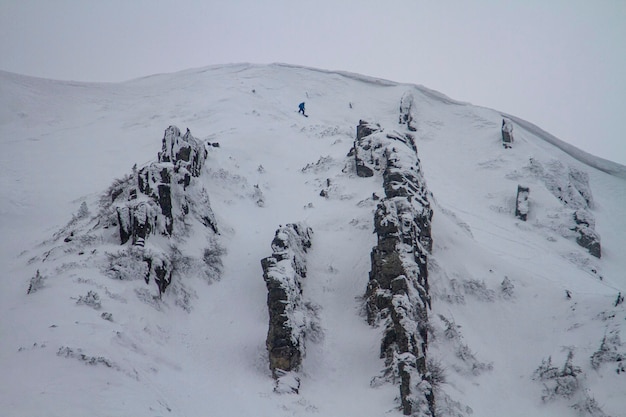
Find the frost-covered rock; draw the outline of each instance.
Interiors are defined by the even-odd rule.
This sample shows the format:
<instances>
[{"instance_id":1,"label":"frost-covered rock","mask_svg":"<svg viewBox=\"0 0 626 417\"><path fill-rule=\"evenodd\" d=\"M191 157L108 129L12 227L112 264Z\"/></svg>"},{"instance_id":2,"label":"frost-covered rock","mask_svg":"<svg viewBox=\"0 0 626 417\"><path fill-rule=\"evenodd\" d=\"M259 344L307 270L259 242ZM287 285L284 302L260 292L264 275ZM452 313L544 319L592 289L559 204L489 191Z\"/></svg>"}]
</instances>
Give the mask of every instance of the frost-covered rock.
<instances>
[{"instance_id":1,"label":"frost-covered rock","mask_svg":"<svg viewBox=\"0 0 626 417\"><path fill-rule=\"evenodd\" d=\"M221 249L215 238L218 234L217 225L207 193L199 177L208 154L203 143L192 136L189 131L184 135L173 125L165 130L161 151L156 160L138 169L135 165L130 174L113 182L100 198L99 212L91 218L86 203L81 204L79 214L74 216L65 228L55 234L55 240L62 240L64 245L48 250L46 257L50 259L74 254L88 258L89 265L99 267L104 276L123 281L143 281L151 285L156 285L157 293L143 289L136 292L141 300L155 306L162 300L163 293L171 286L175 276L198 276L210 281L217 279L221 270ZM188 311L190 293L180 279L172 291L175 303ZM193 233L195 246L204 239L207 246L203 249L194 247L190 252L184 246ZM79 266L79 262L74 261L68 265ZM88 298L83 298L80 303L87 304ZM110 250L116 245L120 245L119 250ZM100 245L106 245L106 250L101 250ZM189 252L194 255L182 255Z\"/></svg>"},{"instance_id":2,"label":"frost-covered rock","mask_svg":"<svg viewBox=\"0 0 626 417\"><path fill-rule=\"evenodd\" d=\"M211 209L206 191L192 179L200 175L207 153L203 143L192 136L189 130L183 136L177 127L171 126L166 129L162 143L162 150L158 154L158 161L150 163L110 189L111 205L115 210L121 245L130 242L133 246L144 248L150 235L183 236L187 233L187 216L193 215L214 233L218 232L214 215ZM110 270L122 277L126 276L123 271L127 262L143 264L139 269L145 271L144 279L148 282L154 281L162 294L171 282L173 269L171 257L164 250L154 249L145 251L141 254L131 253L116 258L117 262L111 264Z\"/></svg>"},{"instance_id":3,"label":"frost-covered rock","mask_svg":"<svg viewBox=\"0 0 626 417\"><path fill-rule=\"evenodd\" d=\"M277 381L276 392L285 392L285 387L291 387L291 392L298 392L299 378L293 373L298 371L305 352L304 337L307 321L306 308L303 301L301 280L306 276L306 264L305 253L311 245L312 229L302 223L282 225L277 231L271 245L273 254L261 260L263 275L268 291L267 302L269 313L269 327L266 342L269 358L269 365L273 376Z\"/></svg>"},{"instance_id":4,"label":"frost-covered rock","mask_svg":"<svg viewBox=\"0 0 626 417\"><path fill-rule=\"evenodd\" d=\"M501 132L502 134L502 143L505 148L511 148L512 144L514 140L513 133L513 124L511 120L505 118L502 122Z\"/></svg>"},{"instance_id":5,"label":"frost-covered rock","mask_svg":"<svg viewBox=\"0 0 626 417\"><path fill-rule=\"evenodd\" d=\"M601 249L600 236L595 230L595 220L588 210L580 209L574 212L574 220L576 224L575 230L579 233L578 234L576 241L580 246L588 250L591 255L601 259Z\"/></svg>"},{"instance_id":6,"label":"frost-covered rock","mask_svg":"<svg viewBox=\"0 0 626 417\"><path fill-rule=\"evenodd\" d=\"M386 327L380 349L386 365L385 378L400 381L400 398L404 415L431 416L435 414L434 396L426 362L428 315L430 300L428 281L427 254L432 249L431 226L432 212L414 141L409 136L396 133L386 134L380 130L369 129L369 136L357 137L355 148L361 150L363 164L373 172L377 171L382 173L385 196L379 203L375 215L375 228L379 243L372 249L370 278L365 296L368 322L373 325L383 321Z\"/></svg>"},{"instance_id":7,"label":"frost-covered rock","mask_svg":"<svg viewBox=\"0 0 626 417\"><path fill-rule=\"evenodd\" d=\"M592 213L594 202L589 182L589 174L577 168L565 165L559 160L554 159L543 163L532 157L529 162L529 171L542 180L550 192L563 204L566 209L571 210L571 220L567 228L577 233L576 242L582 247L588 250L591 255L600 258L601 254L601 242L599 234L595 230L595 219Z\"/></svg>"},{"instance_id":8,"label":"frost-covered rock","mask_svg":"<svg viewBox=\"0 0 626 417\"><path fill-rule=\"evenodd\" d=\"M403 95L400 102L400 106L399 111L400 111L399 120L399 124L406 124L408 131L415 131L417 130L414 124L414 115L413 117L414 109L414 97L411 91L406 91Z\"/></svg>"},{"instance_id":9,"label":"frost-covered rock","mask_svg":"<svg viewBox=\"0 0 626 417\"><path fill-rule=\"evenodd\" d=\"M207 151L202 142L192 136L188 128L185 134L181 136L180 130L175 126L171 126L166 129L162 143L162 150L158 155L159 162L170 162L174 164L177 172L184 168L191 175L195 177L199 176L205 160L207 156Z\"/></svg>"},{"instance_id":10,"label":"frost-covered rock","mask_svg":"<svg viewBox=\"0 0 626 417\"><path fill-rule=\"evenodd\" d=\"M516 201L515 216L521 220L526 221L528 216L529 208L529 204L528 200L529 196L529 188L518 185Z\"/></svg>"},{"instance_id":11,"label":"frost-covered rock","mask_svg":"<svg viewBox=\"0 0 626 417\"><path fill-rule=\"evenodd\" d=\"M373 157L371 148L372 144L364 138L368 137L375 132L381 131L380 126L374 126L362 120L361 119L356 129L356 139L353 148L356 166L356 172L359 177L370 177L374 175L374 172L371 166L377 163L371 158Z\"/></svg>"}]
</instances>

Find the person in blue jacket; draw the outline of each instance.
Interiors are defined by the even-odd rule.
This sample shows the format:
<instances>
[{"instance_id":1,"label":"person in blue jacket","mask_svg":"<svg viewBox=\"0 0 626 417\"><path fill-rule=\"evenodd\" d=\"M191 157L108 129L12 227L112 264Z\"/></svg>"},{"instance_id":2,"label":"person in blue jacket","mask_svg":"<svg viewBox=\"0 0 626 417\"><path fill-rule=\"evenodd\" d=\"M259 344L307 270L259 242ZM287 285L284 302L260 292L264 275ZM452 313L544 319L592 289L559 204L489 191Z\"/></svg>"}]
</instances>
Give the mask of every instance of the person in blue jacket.
<instances>
[{"instance_id":1,"label":"person in blue jacket","mask_svg":"<svg viewBox=\"0 0 626 417\"><path fill-rule=\"evenodd\" d=\"M305 116L306 116L305 111L305 103L303 102L299 104L299 113L301 113Z\"/></svg>"}]
</instances>

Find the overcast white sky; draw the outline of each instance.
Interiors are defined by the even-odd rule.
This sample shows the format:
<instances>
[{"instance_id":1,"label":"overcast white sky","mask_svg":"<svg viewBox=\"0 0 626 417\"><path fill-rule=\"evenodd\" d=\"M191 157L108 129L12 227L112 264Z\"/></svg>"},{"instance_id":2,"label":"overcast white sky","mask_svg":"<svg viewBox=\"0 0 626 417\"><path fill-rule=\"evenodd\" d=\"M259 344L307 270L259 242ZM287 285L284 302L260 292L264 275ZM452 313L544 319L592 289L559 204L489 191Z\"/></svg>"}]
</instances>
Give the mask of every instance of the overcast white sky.
<instances>
[{"instance_id":1,"label":"overcast white sky","mask_svg":"<svg viewBox=\"0 0 626 417\"><path fill-rule=\"evenodd\" d=\"M0 0L0 69L39 77L83 81L120 81L147 75L210 65L241 62L264 63L278 62L349 71L398 81L421 84L457 99L507 112L533 122L563 140L597 155L626 165L626 0L451 0L447 1L395 0L103 0Z\"/></svg>"}]
</instances>

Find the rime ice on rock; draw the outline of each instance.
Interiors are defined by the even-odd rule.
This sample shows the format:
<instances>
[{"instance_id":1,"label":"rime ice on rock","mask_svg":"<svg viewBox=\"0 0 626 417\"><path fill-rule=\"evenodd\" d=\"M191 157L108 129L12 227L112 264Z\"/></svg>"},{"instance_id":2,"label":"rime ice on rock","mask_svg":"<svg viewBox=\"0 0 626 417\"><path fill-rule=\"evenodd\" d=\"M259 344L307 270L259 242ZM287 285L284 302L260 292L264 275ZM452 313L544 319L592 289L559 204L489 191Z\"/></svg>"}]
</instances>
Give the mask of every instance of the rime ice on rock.
<instances>
[{"instance_id":1,"label":"rime ice on rock","mask_svg":"<svg viewBox=\"0 0 626 417\"><path fill-rule=\"evenodd\" d=\"M375 132L381 131L381 126L374 126L362 120L361 119L356 129L356 140L353 147L356 165L356 172L359 177L370 177L374 175L374 172L371 166L376 164L372 155L373 151L370 143L361 143L362 140L368 141L365 138Z\"/></svg>"},{"instance_id":2,"label":"rime ice on rock","mask_svg":"<svg viewBox=\"0 0 626 417\"><path fill-rule=\"evenodd\" d=\"M261 260L263 275L268 291L267 302L269 313L269 327L266 342L269 358L269 365L273 376L276 380L275 392L298 392L300 382L296 373L299 369L305 351L304 340L304 331L306 327L306 315L302 295L301 281L306 275L305 253L311 244L312 229L301 223L283 225L278 229L272 242L272 255Z\"/></svg>"},{"instance_id":3,"label":"rime ice on rock","mask_svg":"<svg viewBox=\"0 0 626 417\"><path fill-rule=\"evenodd\" d=\"M529 199L529 188L518 185L517 193L516 202L515 216L521 220L526 221L528 216L529 208L528 197Z\"/></svg>"},{"instance_id":4,"label":"rime ice on rock","mask_svg":"<svg viewBox=\"0 0 626 417\"><path fill-rule=\"evenodd\" d=\"M149 236L158 234L168 237L178 234L184 234L185 226L183 219L192 212L207 227L217 234L217 227L205 190L191 187L192 179L199 176L207 154L204 144L192 136L189 129L183 136L177 127L171 126L166 129L162 142L162 150L158 154L158 161L151 163L144 167L117 188L111 190L112 204L116 210L121 244L126 244L129 240L134 247L144 248ZM156 284L162 294L171 282L173 266L169 255L153 248L135 256L138 260L142 258L146 266L146 283L152 279Z\"/></svg>"},{"instance_id":5,"label":"rime ice on rock","mask_svg":"<svg viewBox=\"0 0 626 417\"><path fill-rule=\"evenodd\" d=\"M183 277L196 276L210 282L220 278L222 249L216 238L218 231L207 193L199 177L208 154L204 143L193 137L189 131L184 135L173 125L165 130L161 149L156 160L139 169L135 165L130 174L115 180L99 199L99 211L91 217L87 204L83 202L77 216L53 236L56 245L46 252L44 261L64 257L81 257L79 263L75 260L65 263L73 268L83 264L98 268L107 277L122 281L141 281L156 286L158 293L141 285L132 285L138 298L158 309L163 301L162 294L170 287L170 301L187 311L191 309L190 302L195 293L185 285ZM79 303L88 304L88 298L82 297ZM203 237L207 247L198 247ZM32 280L30 292L37 290ZM194 234L193 244L187 239Z\"/></svg>"},{"instance_id":6,"label":"rime ice on rock","mask_svg":"<svg viewBox=\"0 0 626 417\"><path fill-rule=\"evenodd\" d=\"M400 106L399 111L400 111L399 120L399 124L406 124L408 131L415 131L417 130L414 125L414 119L413 115L414 97L412 92L408 91L403 94L400 102Z\"/></svg>"},{"instance_id":7,"label":"rime ice on rock","mask_svg":"<svg viewBox=\"0 0 626 417\"><path fill-rule=\"evenodd\" d=\"M432 211L415 144L410 136L395 133L388 134L362 121L357 128L357 140L354 147L357 166L382 173L385 196L379 203L375 215L375 230L378 236L378 242L371 252L371 272L365 296L368 322L373 325L383 321L385 328L381 349L381 357L385 359L386 368L384 377L390 379L399 378L402 408L404 415L425 416L435 416L434 396L426 363L428 314L430 303L428 281L427 254L432 248L431 227Z\"/></svg>"},{"instance_id":8,"label":"rime ice on rock","mask_svg":"<svg viewBox=\"0 0 626 417\"><path fill-rule=\"evenodd\" d=\"M513 133L513 124L511 120L504 118L506 119L503 119L501 130L502 134L502 142L504 147L507 148L511 148L512 144L514 140Z\"/></svg>"},{"instance_id":9,"label":"rime ice on rock","mask_svg":"<svg viewBox=\"0 0 626 417\"><path fill-rule=\"evenodd\" d=\"M593 197L589 183L589 176L586 172L571 166L566 166L560 161L555 159L542 163L532 157L529 161L529 170L543 181L550 192L567 208L572 210L572 224L571 229L578 233L576 241L580 246L588 250L591 255L600 258L601 254L601 243L599 234L595 230L595 219L591 211L594 205Z\"/></svg>"}]
</instances>

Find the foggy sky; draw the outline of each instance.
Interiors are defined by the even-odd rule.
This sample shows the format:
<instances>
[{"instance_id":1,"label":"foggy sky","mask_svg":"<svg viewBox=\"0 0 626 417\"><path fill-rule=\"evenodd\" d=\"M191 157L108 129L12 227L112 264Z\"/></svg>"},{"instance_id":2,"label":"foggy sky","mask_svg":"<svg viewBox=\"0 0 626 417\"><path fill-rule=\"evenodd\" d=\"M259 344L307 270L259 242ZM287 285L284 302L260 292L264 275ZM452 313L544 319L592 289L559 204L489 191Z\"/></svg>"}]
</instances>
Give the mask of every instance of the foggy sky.
<instances>
[{"instance_id":1,"label":"foggy sky","mask_svg":"<svg viewBox=\"0 0 626 417\"><path fill-rule=\"evenodd\" d=\"M621 125L626 118L626 0L458 0L444 1L400 0L379 1L357 0L193 0L0 0L0 69L39 77L80 81L120 81L143 76L217 64L246 62L257 63L280 62L333 70L343 70L398 81L424 85L457 99L511 113L538 125L563 140L597 156L626 164L626 135Z\"/></svg>"}]
</instances>

